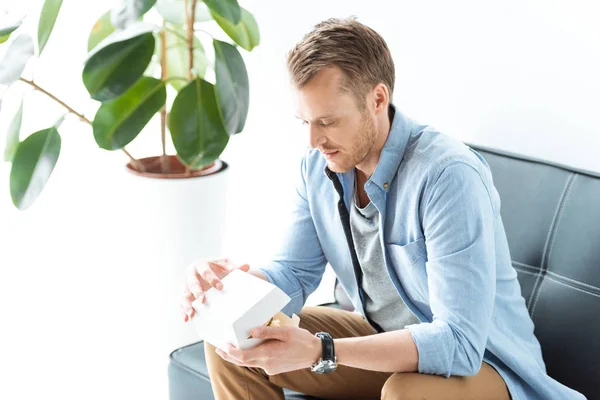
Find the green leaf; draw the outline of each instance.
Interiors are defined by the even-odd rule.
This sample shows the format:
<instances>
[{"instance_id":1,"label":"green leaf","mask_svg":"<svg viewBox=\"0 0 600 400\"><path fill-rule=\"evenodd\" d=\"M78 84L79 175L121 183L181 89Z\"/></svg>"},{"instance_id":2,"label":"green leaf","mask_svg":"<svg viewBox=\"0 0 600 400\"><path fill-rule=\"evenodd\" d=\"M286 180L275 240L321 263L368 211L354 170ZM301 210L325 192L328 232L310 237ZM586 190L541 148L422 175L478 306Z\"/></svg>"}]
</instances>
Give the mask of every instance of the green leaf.
<instances>
[{"instance_id":1,"label":"green leaf","mask_svg":"<svg viewBox=\"0 0 600 400\"><path fill-rule=\"evenodd\" d=\"M22 21L14 21L2 26L0 26L0 44L6 42L9 38L12 32L13 32L18 28L19 28L22 23Z\"/></svg>"},{"instance_id":2,"label":"green leaf","mask_svg":"<svg viewBox=\"0 0 600 400\"><path fill-rule=\"evenodd\" d=\"M59 12L62 4L62 0L45 0L41 13L39 21L38 30L38 40L39 54L41 54L49 38L54 26Z\"/></svg>"},{"instance_id":3,"label":"green leaf","mask_svg":"<svg viewBox=\"0 0 600 400\"><path fill-rule=\"evenodd\" d=\"M115 31L116 29L112 23L110 15L111 11L107 11L105 14L100 17L94 25L90 33L88 40L88 52L94 48L103 40Z\"/></svg>"},{"instance_id":4,"label":"green leaf","mask_svg":"<svg viewBox=\"0 0 600 400\"><path fill-rule=\"evenodd\" d=\"M85 64L82 76L84 84L93 99L104 102L116 98L125 92L140 78L150 62L155 48L155 39L152 31L155 27L143 24L138 24L121 31L115 31L99 44L92 52Z\"/></svg>"},{"instance_id":5,"label":"green leaf","mask_svg":"<svg viewBox=\"0 0 600 400\"><path fill-rule=\"evenodd\" d=\"M236 43L248 51L250 51L260 43L260 35L257 23L253 16L246 10L242 8L242 20L236 25L232 24L231 22L217 14L213 13L213 16L215 20L227 35Z\"/></svg>"},{"instance_id":6,"label":"green leaf","mask_svg":"<svg viewBox=\"0 0 600 400\"><path fill-rule=\"evenodd\" d=\"M25 34L20 34L12 42L7 50L3 60L0 63L0 84L10 85L19 79L28 61L34 55L34 46L33 41L29 35Z\"/></svg>"},{"instance_id":7,"label":"green leaf","mask_svg":"<svg viewBox=\"0 0 600 400\"><path fill-rule=\"evenodd\" d=\"M12 161L17 148L19 144L19 135L21 127L23 110L23 99L21 99L20 105L18 110L14 116L10 124L8 129L5 149L4 156L4 161L8 162Z\"/></svg>"},{"instance_id":8,"label":"green leaf","mask_svg":"<svg viewBox=\"0 0 600 400\"><path fill-rule=\"evenodd\" d=\"M241 9L239 5L237 0L204 0L209 9L215 14L215 13L233 23L234 25L239 23L241 19Z\"/></svg>"},{"instance_id":9,"label":"green leaf","mask_svg":"<svg viewBox=\"0 0 600 400\"><path fill-rule=\"evenodd\" d=\"M157 0L155 8L166 21L179 26L184 25L186 21L185 19L186 13L184 0ZM209 21L213 19L207 6L202 2L198 2L196 7L195 16L195 22L202 22ZM187 2L191 8L191 0Z\"/></svg>"},{"instance_id":10,"label":"green leaf","mask_svg":"<svg viewBox=\"0 0 600 400\"><path fill-rule=\"evenodd\" d=\"M239 133L243 130L247 117L249 106L249 81L247 71L243 60L236 47L224 42L214 40L215 59L216 91L217 97L228 132L231 134Z\"/></svg>"},{"instance_id":11,"label":"green leaf","mask_svg":"<svg viewBox=\"0 0 600 400\"><path fill-rule=\"evenodd\" d=\"M18 146L13 159L10 175L10 187L11 197L14 205L21 210L27 209L37 198L45 186L56 164L60 152L61 144L61 139L56 127L52 127L37 132L29 136L22 142Z\"/></svg>"},{"instance_id":12,"label":"green leaf","mask_svg":"<svg viewBox=\"0 0 600 400\"><path fill-rule=\"evenodd\" d=\"M171 27L177 34L167 31L167 78L176 77L188 78L189 58L189 52L187 47L187 43L182 37L186 37L185 30L180 27ZM203 78L210 63L205 54L204 48L198 38L194 35L194 75ZM168 82L178 91L189 83L182 80L172 80Z\"/></svg>"},{"instance_id":13,"label":"green leaf","mask_svg":"<svg viewBox=\"0 0 600 400\"><path fill-rule=\"evenodd\" d=\"M119 6L112 10L111 15L111 19L112 25L119 29L125 29L132 24L137 22L141 17L153 7L157 0L122 0Z\"/></svg>"},{"instance_id":14,"label":"green leaf","mask_svg":"<svg viewBox=\"0 0 600 400\"><path fill-rule=\"evenodd\" d=\"M175 148L179 157L185 164L189 165L193 163L192 167L197 168L211 163L219 157L227 145L229 137L222 121L216 99L214 86L200 78L196 78L180 91L174 101L168 117L168 125Z\"/></svg>"},{"instance_id":15,"label":"green leaf","mask_svg":"<svg viewBox=\"0 0 600 400\"><path fill-rule=\"evenodd\" d=\"M121 149L135 139L150 120L164 105L166 100L166 89L163 81L148 77L142 77L123 95L111 101L102 104L95 116L93 123L93 131L95 140L100 147L109 150Z\"/></svg>"}]
</instances>

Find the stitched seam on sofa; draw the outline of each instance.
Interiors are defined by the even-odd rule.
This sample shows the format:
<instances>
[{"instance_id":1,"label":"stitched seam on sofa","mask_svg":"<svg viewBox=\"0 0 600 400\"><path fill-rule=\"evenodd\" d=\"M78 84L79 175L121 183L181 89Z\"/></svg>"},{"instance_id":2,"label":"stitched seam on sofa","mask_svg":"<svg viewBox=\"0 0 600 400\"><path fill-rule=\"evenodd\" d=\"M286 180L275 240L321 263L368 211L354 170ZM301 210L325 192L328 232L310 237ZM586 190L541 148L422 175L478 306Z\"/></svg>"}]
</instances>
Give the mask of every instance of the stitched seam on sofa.
<instances>
[{"instance_id":1,"label":"stitched seam on sofa","mask_svg":"<svg viewBox=\"0 0 600 400\"><path fill-rule=\"evenodd\" d=\"M566 203L572 188L577 175L572 173L569 177L567 186L569 187L561 200L560 205L560 210L554 224L550 241L550 249L546 258L542 262L542 272L545 277L548 268L549 256L551 251L556 237L556 233L561 220ZM541 292L541 282L539 287L540 287L533 300L532 309L535 309L535 304L537 301L539 296L539 292Z\"/></svg>"},{"instance_id":2,"label":"stitched seam on sofa","mask_svg":"<svg viewBox=\"0 0 600 400\"><path fill-rule=\"evenodd\" d=\"M567 204L566 203L572 188L574 185L575 180L577 177L577 175L575 175L572 180L568 190L565 196L565 198L563 206L561 208L556 225L556 228L554 232L550 246L550 250L549 250L547 259L547 263L548 265L553 250L553 246L555 241L556 235L557 230L558 232L558 227L560 223L564 209L564 204ZM547 265L546 268L547 270Z\"/></svg>"},{"instance_id":3,"label":"stitched seam on sofa","mask_svg":"<svg viewBox=\"0 0 600 400\"><path fill-rule=\"evenodd\" d=\"M543 252L540 270L538 276L535 281L532 290L532 301L528 304L528 308L530 311L530 315L533 308L535 308L535 302L537 298L537 293L540 289L542 283L539 281L542 279L547 267L547 251L554 234L558 216L562 208L569 187L575 173L571 173L568 177L558 202L549 230Z\"/></svg>"},{"instance_id":4,"label":"stitched seam on sofa","mask_svg":"<svg viewBox=\"0 0 600 400\"><path fill-rule=\"evenodd\" d=\"M575 290L600 298L600 293L595 293L590 291L588 291L563 281L560 279L563 278L572 281L578 284L582 284L582 283L565 277L559 276L561 275L551 273L558 276L558 279L548 275L545 275L545 278L562 285ZM523 270L519 268L514 268L520 272L534 276L538 274L527 270ZM600 291L600 289L590 285L585 285ZM535 305L532 310L531 314L532 318L535 309ZM538 291L538 297L541 290L541 288L539 293ZM537 298L536 303L537 305Z\"/></svg>"},{"instance_id":5,"label":"stitched seam on sofa","mask_svg":"<svg viewBox=\"0 0 600 400\"><path fill-rule=\"evenodd\" d=\"M527 270L525 270L520 268L516 268L514 269L522 273L531 275L533 276L537 276L538 274L538 272L534 272ZM530 293L528 297L530 299L532 298L532 294L534 293Z\"/></svg>"},{"instance_id":6,"label":"stitched seam on sofa","mask_svg":"<svg viewBox=\"0 0 600 400\"><path fill-rule=\"evenodd\" d=\"M538 272L533 272L528 270L524 270L520 268L515 268L517 271L534 276L537 276L538 274Z\"/></svg>"},{"instance_id":7,"label":"stitched seam on sofa","mask_svg":"<svg viewBox=\"0 0 600 400\"><path fill-rule=\"evenodd\" d=\"M553 279L555 279L565 280L585 287L592 289L594 289L600 292L600 288L580 281L573 279L551 271L547 271L547 273L552 275L556 278Z\"/></svg>"},{"instance_id":8,"label":"stitched seam on sofa","mask_svg":"<svg viewBox=\"0 0 600 400\"><path fill-rule=\"evenodd\" d=\"M482 154L482 152L493 154L492 155L504 157L535 164L552 167L563 170L567 172L571 172L594 178L600 178L600 174L596 172L572 167L565 164L558 163L543 159L512 152L479 145L473 145L468 143L464 143Z\"/></svg>"},{"instance_id":9,"label":"stitched seam on sofa","mask_svg":"<svg viewBox=\"0 0 600 400\"><path fill-rule=\"evenodd\" d=\"M537 299L542 290L542 287L545 281L545 279L542 279L541 284L540 282L539 288L537 292L534 300L532 303L532 307L530 311L530 316L533 320L533 316L537 305Z\"/></svg>"},{"instance_id":10,"label":"stitched seam on sofa","mask_svg":"<svg viewBox=\"0 0 600 400\"><path fill-rule=\"evenodd\" d=\"M578 291L600 298L600 294L591 292L577 287L569 284L570 283L563 282L558 279L553 278L549 276L547 276L548 279L559 284Z\"/></svg>"},{"instance_id":11,"label":"stitched seam on sofa","mask_svg":"<svg viewBox=\"0 0 600 400\"><path fill-rule=\"evenodd\" d=\"M527 268L534 270L536 274L539 273L540 269L540 267L536 266L534 266L518 262L519 261L512 261L512 264L515 265L522 267Z\"/></svg>"}]
</instances>

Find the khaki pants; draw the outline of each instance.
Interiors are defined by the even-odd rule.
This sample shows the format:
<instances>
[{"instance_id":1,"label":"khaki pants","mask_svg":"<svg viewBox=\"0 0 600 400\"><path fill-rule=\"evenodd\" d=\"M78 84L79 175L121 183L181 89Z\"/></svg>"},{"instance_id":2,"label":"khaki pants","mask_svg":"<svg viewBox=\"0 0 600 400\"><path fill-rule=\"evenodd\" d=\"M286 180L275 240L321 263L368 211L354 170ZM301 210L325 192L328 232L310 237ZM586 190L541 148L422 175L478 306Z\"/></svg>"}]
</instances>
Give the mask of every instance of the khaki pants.
<instances>
[{"instance_id":1,"label":"khaki pants","mask_svg":"<svg viewBox=\"0 0 600 400\"><path fill-rule=\"evenodd\" d=\"M287 388L320 398L349 400L390 399L464 400L468 399L487 400L509 400L510 396L503 380L493 367L484 362L480 371L477 375L469 377L452 376L447 379L441 376L413 373L390 373L376 372L341 366L333 373L322 375L314 373L308 369L268 376L262 369L241 367L223 360L216 352L212 345L205 343L206 359L216 400L267 400L284 399L282 388ZM314 333L321 331L329 332L334 338L365 336L375 334L375 330L358 314L327 307L305 307L300 314L300 327Z\"/></svg>"}]
</instances>

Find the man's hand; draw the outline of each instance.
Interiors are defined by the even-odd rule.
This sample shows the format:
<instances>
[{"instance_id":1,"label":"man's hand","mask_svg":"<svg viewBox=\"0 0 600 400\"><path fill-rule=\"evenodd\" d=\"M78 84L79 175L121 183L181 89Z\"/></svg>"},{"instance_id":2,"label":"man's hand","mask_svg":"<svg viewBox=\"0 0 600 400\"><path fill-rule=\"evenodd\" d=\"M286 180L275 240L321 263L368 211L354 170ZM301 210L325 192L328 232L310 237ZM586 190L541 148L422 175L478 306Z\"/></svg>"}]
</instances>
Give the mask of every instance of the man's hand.
<instances>
[{"instance_id":1,"label":"man's hand","mask_svg":"<svg viewBox=\"0 0 600 400\"><path fill-rule=\"evenodd\" d=\"M260 327L253 330L252 337L268 340L254 348L246 350L241 350L229 344L226 349L217 349L216 352L225 360L241 366L262 368L269 375L273 375L311 367L322 355L322 348L321 339L316 337L307 330L294 327Z\"/></svg>"},{"instance_id":2,"label":"man's hand","mask_svg":"<svg viewBox=\"0 0 600 400\"><path fill-rule=\"evenodd\" d=\"M247 273L250 268L248 264L239 265L235 264L228 259L222 259L213 261L205 260L196 261L188 267L187 280L181 305L183 319L185 323L193 318L195 312L191 304L195 299L199 299L202 303L206 300L204 292L213 287L218 290L222 290L223 286L221 280L233 270L239 269Z\"/></svg>"}]
</instances>

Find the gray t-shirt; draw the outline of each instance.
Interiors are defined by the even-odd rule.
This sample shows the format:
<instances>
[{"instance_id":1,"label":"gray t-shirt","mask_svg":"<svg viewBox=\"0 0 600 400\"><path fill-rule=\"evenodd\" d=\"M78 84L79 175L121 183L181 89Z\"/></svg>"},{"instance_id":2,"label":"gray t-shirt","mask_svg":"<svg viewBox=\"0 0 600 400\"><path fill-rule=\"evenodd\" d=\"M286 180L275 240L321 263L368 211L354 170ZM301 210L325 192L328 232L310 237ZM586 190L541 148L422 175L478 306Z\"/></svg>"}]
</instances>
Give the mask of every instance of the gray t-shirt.
<instances>
[{"instance_id":1,"label":"gray t-shirt","mask_svg":"<svg viewBox=\"0 0 600 400\"><path fill-rule=\"evenodd\" d=\"M363 280L362 284L365 295L366 311L367 315L385 331L392 331L402 329L407 325L420 322L405 304L395 288L387 271L379 233L379 212L371 201L365 208L360 208L355 186L353 201L350 213L350 223L352 235L356 250L357 256L363 272Z\"/></svg>"}]
</instances>

